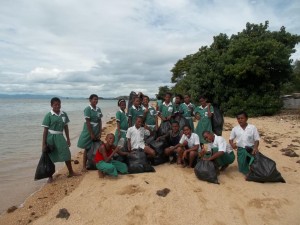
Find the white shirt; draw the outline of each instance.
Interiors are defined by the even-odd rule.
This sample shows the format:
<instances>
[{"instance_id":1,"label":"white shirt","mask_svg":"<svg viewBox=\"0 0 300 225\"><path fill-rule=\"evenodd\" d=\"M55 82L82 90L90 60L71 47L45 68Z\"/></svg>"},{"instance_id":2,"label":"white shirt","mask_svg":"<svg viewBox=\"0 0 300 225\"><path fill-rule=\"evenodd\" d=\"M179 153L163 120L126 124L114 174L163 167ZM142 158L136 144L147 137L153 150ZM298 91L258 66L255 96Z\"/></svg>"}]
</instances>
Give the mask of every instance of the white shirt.
<instances>
[{"instance_id":1,"label":"white shirt","mask_svg":"<svg viewBox=\"0 0 300 225\"><path fill-rule=\"evenodd\" d=\"M182 144L185 142L183 141L187 141L188 143L188 147L191 148L196 145L199 145L198 151L200 150L200 146L199 137L196 133L191 133L191 135L189 139L184 133L182 136L179 143Z\"/></svg>"},{"instance_id":2,"label":"white shirt","mask_svg":"<svg viewBox=\"0 0 300 225\"><path fill-rule=\"evenodd\" d=\"M135 125L131 127L127 130L126 138L129 138L131 142L131 148L134 149L142 148L143 150L145 147L144 136L146 135L150 135L150 132L144 128L142 127L141 126L138 130Z\"/></svg>"},{"instance_id":3,"label":"white shirt","mask_svg":"<svg viewBox=\"0 0 300 225\"><path fill-rule=\"evenodd\" d=\"M239 125L235 126L232 130L230 136L230 140L232 140L236 139L236 145L243 148L246 146L253 146L255 142L260 140L260 137L256 127L254 125L248 124L245 129L245 130Z\"/></svg>"},{"instance_id":4,"label":"white shirt","mask_svg":"<svg viewBox=\"0 0 300 225\"><path fill-rule=\"evenodd\" d=\"M218 151L221 151L225 153L231 153L233 150L229 143L226 143L226 139L221 136L214 135L214 141L213 143L209 143L208 146L208 147L207 151L211 151L212 148L218 148Z\"/></svg>"}]
</instances>

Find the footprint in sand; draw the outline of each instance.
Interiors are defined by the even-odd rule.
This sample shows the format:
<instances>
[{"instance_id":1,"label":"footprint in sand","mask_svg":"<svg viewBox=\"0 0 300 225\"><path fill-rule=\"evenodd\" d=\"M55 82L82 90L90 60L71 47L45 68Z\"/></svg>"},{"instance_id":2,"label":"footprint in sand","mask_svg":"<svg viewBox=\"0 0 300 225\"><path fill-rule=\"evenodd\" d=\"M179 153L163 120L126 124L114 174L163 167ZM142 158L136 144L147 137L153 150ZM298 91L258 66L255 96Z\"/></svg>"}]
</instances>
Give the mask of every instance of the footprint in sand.
<instances>
[{"instance_id":1,"label":"footprint in sand","mask_svg":"<svg viewBox=\"0 0 300 225\"><path fill-rule=\"evenodd\" d=\"M146 224L147 221L145 220L147 219L145 215L146 209L138 205L135 205L127 214L127 218L128 220L127 225L132 225L141 224L141 220L143 223L144 224Z\"/></svg>"},{"instance_id":2,"label":"footprint in sand","mask_svg":"<svg viewBox=\"0 0 300 225\"><path fill-rule=\"evenodd\" d=\"M275 209L278 209L282 207L282 206L287 204L290 202L286 199L282 199L268 198L254 198L248 202L248 204L250 207L254 207L259 209L262 208L270 209L272 213Z\"/></svg>"},{"instance_id":3,"label":"footprint in sand","mask_svg":"<svg viewBox=\"0 0 300 225\"><path fill-rule=\"evenodd\" d=\"M138 193L145 192L145 190L138 185L128 185L126 186L122 188L121 187L121 191L118 191L117 194L122 195L134 195Z\"/></svg>"}]
</instances>

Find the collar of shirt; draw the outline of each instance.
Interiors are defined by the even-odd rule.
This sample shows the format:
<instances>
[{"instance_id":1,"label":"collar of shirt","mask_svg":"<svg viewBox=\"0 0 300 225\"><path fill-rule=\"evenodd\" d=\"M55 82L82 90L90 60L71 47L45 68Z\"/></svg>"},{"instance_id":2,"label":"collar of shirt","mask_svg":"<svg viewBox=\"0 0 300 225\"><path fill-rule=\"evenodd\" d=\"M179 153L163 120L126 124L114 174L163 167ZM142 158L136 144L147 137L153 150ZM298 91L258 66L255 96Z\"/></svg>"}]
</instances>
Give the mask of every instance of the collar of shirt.
<instances>
[{"instance_id":1,"label":"collar of shirt","mask_svg":"<svg viewBox=\"0 0 300 225\"><path fill-rule=\"evenodd\" d=\"M154 109L152 106L148 105L148 108L149 110L153 108ZM142 105L142 107L141 105L143 111L144 109L145 111L146 107Z\"/></svg>"},{"instance_id":2,"label":"collar of shirt","mask_svg":"<svg viewBox=\"0 0 300 225\"><path fill-rule=\"evenodd\" d=\"M124 114L126 114L124 113L126 112L121 109L119 109L120 112Z\"/></svg>"},{"instance_id":3,"label":"collar of shirt","mask_svg":"<svg viewBox=\"0 0 300 225\"><path fill-rule=\"evenodd\" d=\"M136 108L133 104L132 107L132 108L139 111L141 108L141 107Z\"/></svg>"},{"instance_id":4,"label":"collar of shirt","mask_svg":"<svg viewBox=\"0 0 300 225\"><path fill-rule=\"evenodd\" d=\"M168 106L165 102L163 102L163 105L167 106L167 107L172 106L172 102L169 102Z\"/></svg>"},{"instance_id":5,"label":"collar of shirt","mask_svg":"<svg viewBox=\"0 0 300 225\"><path fill-rule=\"evenodd\" d=\"M91 110L95 111L99 110L98 109L97 105L96 108L94 108L90 105Z\"/></svg>"},{"instance_id":6,"label":"collar of shirt","mask_svg":"<svg viewBox=\"0 0 300 225\"><path fill-rule=\"evenodd\" d=\"M64 114L64 112L62 111L59 112L59 114L57 114L52 110L51 109L51 114L54 115L59 116Z\"/></svg>"},{"instance_id":7,"label":"collar of shirt","mask_svg":"<svg viewBox=\"0 0 300 225\"><path fill-rule=\"evenodd\" d=\"M203 109L207 108L207 105L203 108L201 104L199 107L201 109Z\"/></svg>"}]
</instances>

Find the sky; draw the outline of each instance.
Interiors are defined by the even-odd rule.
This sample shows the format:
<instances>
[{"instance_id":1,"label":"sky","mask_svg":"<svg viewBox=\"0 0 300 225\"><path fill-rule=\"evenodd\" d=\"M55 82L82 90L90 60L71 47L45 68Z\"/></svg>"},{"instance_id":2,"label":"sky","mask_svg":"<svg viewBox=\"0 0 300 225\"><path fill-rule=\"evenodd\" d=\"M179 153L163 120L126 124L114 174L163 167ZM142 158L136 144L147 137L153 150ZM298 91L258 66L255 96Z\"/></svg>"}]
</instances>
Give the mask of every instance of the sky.
<instances>
[{"instance_id":1,"label":"sky","mask_svg":"<svg viewBox=\"0 0 300 225\"><path fill-rule=\"evenodd\" d=\"M212 44L214 36L225 33L229 36L243 30L247 22L259 24L269 20L269 27L271 31L279 30L281 26L285 26L287 32L300 35L300 0L161 0L112 0L108 1L100 0L29 0L0 0L0 94L42 94L69 97L88 97L94 93L102 97L116 97L122 95L128 95L131 91L142 92L154 98L159 86L172 86L171 79L171 70L178 60L196 52L202 46L208 46ZM300 44L296 46L297 52L292 55L292 60L300 59Z\"/></svg>"}]
</instances>

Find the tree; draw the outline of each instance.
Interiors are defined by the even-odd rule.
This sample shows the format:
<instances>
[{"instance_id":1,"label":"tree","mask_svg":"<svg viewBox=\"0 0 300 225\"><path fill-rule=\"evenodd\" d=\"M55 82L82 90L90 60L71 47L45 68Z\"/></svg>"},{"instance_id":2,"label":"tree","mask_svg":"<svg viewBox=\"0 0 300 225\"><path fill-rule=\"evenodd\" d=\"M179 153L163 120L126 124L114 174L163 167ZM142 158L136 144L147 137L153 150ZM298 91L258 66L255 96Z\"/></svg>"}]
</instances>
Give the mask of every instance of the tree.
<instances>
[{"instance_id":1,"label":"tree","mask_svg":"<svg viewBox=\"0 0 300 225\"><path fill-rule=\"evenodd\" d=\"M300 40L300 36L287 33L284 27L277 31L272 32L268 30L268 20L263 24L253 24L247 23L245 29L237 34L233 35L229 38L226 34L220 34L214 38L214 42L209 47L205 46L200 48L199 51L184 58L179 60L171 70L172 74L171 81L176 84L171 91L182 94L189 93L196 102L199 95L205 95L215 104L219 105L226 115L233 115L241 110L246 110L251 115L270 115L275 113L281 108L282 104L279 97L284 84L292 80L293 72L290 57L295 51L294 47Z\"/></svg>"},{"instance_id":2,"label":"tree","mask_svg":"<svg viewBox=\"0 0 300 225\"><path fill-rule=\"evenodd\" d=\"M162 86L160 87L159 88L159 92L160 93L156 94L157 99L162 100L163 100L165 95L167 92L171 92L171 89L167 86Z\"/></svg>"}]
</instances>

